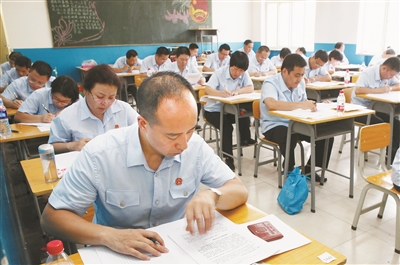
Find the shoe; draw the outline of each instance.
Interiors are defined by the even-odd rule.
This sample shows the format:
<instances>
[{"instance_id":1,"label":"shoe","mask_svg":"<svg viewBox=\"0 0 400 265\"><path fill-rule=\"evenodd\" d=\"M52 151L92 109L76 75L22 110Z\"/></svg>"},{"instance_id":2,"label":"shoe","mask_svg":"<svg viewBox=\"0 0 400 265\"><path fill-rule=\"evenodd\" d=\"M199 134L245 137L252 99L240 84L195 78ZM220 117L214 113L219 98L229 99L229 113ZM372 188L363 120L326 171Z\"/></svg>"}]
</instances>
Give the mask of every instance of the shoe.
<instances>
[{"instance_id":1,"label":"shoe","mask_svg":"<svg viewBox=\"0 0 400 265\"><path fill-rule=\"evenodd\" d=\"M201 130L202 128L198 123L195 128L195 130Z\"/></svg>"},{"instance_id":2,"label":"shoe","mask_svg":"<svg viewBox=\"0 0 400 265\"><path fill-rule=\"evenodd\" d=\"M232 171L235 171L235 167L234 163L233 158L227 158L226 157L225 162Z\"/></svg>"},{"instance_id":3,"label":"shoe","mask_svg":"<svg viewBox=\"0 0 400 265\"><path fill-rule=\"evenodd\" d=\"M310 178L311 177L307 174L310 174L311 172L311 167L309 166L305 166L305 175L307 175L308 175L307 177L309 180ZM321 178L321 176L317 173L315 173L315 182L320 182ZM324 179L324 183L327 182L327 178L325 177Z\"/></svg>"},{"instance_id":4,"label":"shoe","mask_svg":"<svg viewBox=\"0 0 400 265\"><path fill-rule=\"evenodd\" d=\"M253 145L257 143L256 141L250 138L249 139L241 141L241 146L246 146Z\"/></svg>"}]
</instances>

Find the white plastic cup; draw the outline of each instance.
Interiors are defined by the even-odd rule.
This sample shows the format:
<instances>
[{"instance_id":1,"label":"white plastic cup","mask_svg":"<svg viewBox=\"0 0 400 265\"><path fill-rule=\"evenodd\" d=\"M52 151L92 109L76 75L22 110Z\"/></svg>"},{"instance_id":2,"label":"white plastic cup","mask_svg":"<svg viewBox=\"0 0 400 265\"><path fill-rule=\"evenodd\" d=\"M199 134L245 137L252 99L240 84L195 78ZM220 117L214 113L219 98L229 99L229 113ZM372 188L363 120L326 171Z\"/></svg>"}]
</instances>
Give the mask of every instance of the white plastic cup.
<instances>
[{"instance_id":1,"label":"white plastic cup","mask_svg":"<svg viewBox=\"0 0 400 265\"><path fill-rule=\"evenodd\" d=\"M56 167L55 160L54 147L50 144L43 144L38 147L38 150L41 161L44 174L45 182L48 183L54 182L58 180L57 170Z\"/></svg>"}]
</instances>

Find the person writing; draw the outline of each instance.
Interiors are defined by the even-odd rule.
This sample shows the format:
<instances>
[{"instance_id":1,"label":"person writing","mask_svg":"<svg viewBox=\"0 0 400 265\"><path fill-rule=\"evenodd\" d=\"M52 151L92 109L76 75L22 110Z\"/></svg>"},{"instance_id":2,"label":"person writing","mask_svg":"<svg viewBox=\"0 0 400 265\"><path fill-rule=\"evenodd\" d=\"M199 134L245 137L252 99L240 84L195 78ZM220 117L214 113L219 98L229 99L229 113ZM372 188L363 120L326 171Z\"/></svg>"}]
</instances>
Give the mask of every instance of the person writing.
<instances>
[{"instance_id":1,"label":"person writing","mask_svg":"<svg viewBox=\"0 0 400 265\"><path fill-rule=\"evenodd\" d=\"M223 66L229 65L230 55L229 57L230 51L230 46L227 44L222 44L219 48L217 53L213 53L207 56L207 58L202 69L203 72L213 72L220 68L225 67Z\"/></svg>"},{"instance_id":2,"label":"person writing","mask_svg":"<svg viewBox=\"0 0 400 265\"><path fill-rule=\"evenodd\" d=\"M74 151L80 151L91 139L112 129L125 127L137 122L137 112L127 103L116 99L116 95L120 84L119 78L110 66L103 64L94 67L89 70L83 82L83 86L85 98L72 105L64 110L52 121L50 129L50 135L48 143L53 144L56 153L60 153Z\"/></svg>"},{"instance_id":3,"label":"person writing","mask_svg":"<svg viewBox=\"0 0 400 265\"><path fill-rule=\"evenodd\" d=\"M380 94L387 93L391 91L400 91L400 83L396 76L400 71L400 59L396 57L391 57L380 65L376 65L366 68L360 75L356 82L355 87L352 93L351 103L367 107L369 107L371 100L360 98L356 95L361 94ZM400 142L400 121L394 118L393 123L392 152L391 157L393 162L395 153L399 146ZM390 123L390 115L387 113L377 111L376 113L370 116L370 124L374 124L386 122ZM363 117L356 117L355 120L362 123L367 124L367 116Z\"/></svg>"},{"instance_id":4,"label":"person writing","mask_svg":"<svg viewBox=\"0 0 400 265\"><path fill-rule=\"evenodd\" d=\"M78 101L81 97L78 91L78 87L75 81L71 77L65 76L58 76L52 83L51 88L45 87L34 91L21 105L14 117L15 121L19 122L38 123L49 123L65 108Z\"/></svg>"},{"instance_id":5,"label":"person writing","mask_svg":"<svg viewBox=\"0 0 400 265\"><path fill-rule=\"evenodd\" d=\"M254 76L256 77L263 76L274 75L278 72L276 68L268 57L270 53L270 51L268 47L264 45L261 45L255 54L250 60L249 58L249 67L248 71L250 76Z\"/></svg>"},{"instance_id":6,"label":"person writing","mask_svg":"<svg viewBox=\"0 0 400 265\"><path fill-rule=\"evenodd\" d=\"M192 87L184 78L177 74L169 72L160 72L144 80L138 92L138 107L141 113L136 124L117 130L112 130L95 138L84 147L75 161L53 191L43 212L40 224L45 232L68 241L91 245L103 245L119 253L134 256L142 260L150 260L150 255L159 256L168 251L168 247L157 233L145 229L186 217L187 223L186 230L193 234L197 232L204 234L212 229L215 207L224 210L233 209L247 201L248 193L240 179L224 164L207 143L198 135L194 133L197 117L196 101ZM80 217L94 202L95 212L93 223L88 222ZM201 182L213 189L199 190Z\"/></svg>"},{"instance_id":7,"label":"person writing","mask_svg":"<svg viewBox=\"0 0 400 265\"><path fill-rule=\"evenodd\" d=\"M117 73L130 73L134 70L140 70L141 62L141 61L138 57L138 53L134 50L132 49L127 51L126 55L124 56L119 57L115 62L113 66L114 71Z\"/></svg>"},{"instance_id":8,"label":"person writing","mask_svg":"<svg viewBox=\"0 0 400 265\"><path fill-rule=\"evenodd\" d=\"M279 55L273 56L271 59L271 61L275 67L279 70L281 69L281 66L285 57L290 54L291 54L291 50L288 48L285 47L281 49Z\"/></svg>"},{"instance_id":9,"label":"person writing","mask_svg":"<svg viewBox=\"0 0 400 265\"><path fill-rule=\"evenodd\" d=\"M3 92L7 86L13 82L15 80L21 77L26 76L28 75L32 64L30 59L28 57L22 56L18 56L15 60L15 67L10 70L9 70L0 77L0 92Z\"/></svg>"},{"instance_id":10,"label":"person writing","mask_svg":"<svg viewBox=\"0 0 400 265\"><path fill-rule=\"evenodd\" d=\"M160 71L165 71L165 70L171 62L169 58L169 52L167 48L165 47L160 47L156 50L156 54L148 56L144 59L143 58L142 64L140 68L140 73L147 73L150 68L150 73L156 73Z\"/></svg>"},{"instance_id":11,"label":"person writing","mask_svg":"<svg viewBox=\"0 0 400 265\"><path fill-rule=\"evenodd\" d=\"M211 76L204 89L207 95L223 97L227 97L247 93L252 93L254 89L253 83L247 71L249 63L248 56L243 52L237 51L233 53L228 65L219 69ZM234 172L235 168L233 159L232 140L233 125L235 122L235 116L232 114L225 114L223 120L222 151L228 155L225 155L225 162ZM204 116L215 128L220 128L220 114L221 102L206 102ZM244 117L239 119L239 127L241 146L246 146L254 144L256 141L250 138L250 117ZM249 109L250 111L252 107L251 103L240 104L240 108Z\"/></svg>"},{"instance_id":12,"label":"person writing","mask_svg":"<svg viewBox=\"0 0 400 265\"><path fill-rule=\"evenodd\" d=\"M253 57L255 56L255 52L253 50L254 44L252 40L248 39L244 41L243 46L243 47L238 49L237 51L241 51L246 53L249 58L249 60Z\"/></svg>"},{"instance_id":13,"label":"person writing","mask_svg":"<svg viewBox=\"0 0 400 265\"><path fill-rule=\"evenodd\" d=\"M22 55L21 53L17 52L11 52L8 57L7 62L5 62L0 65L2 75L3 75L8 71L15 67L15 61L18 57Z\"/></svg>"},{"instance_id":14,"label":"person writing","mask_svg":"<svg viewBox=\"0 0 400 265\"><path fill-rule=\"evenodd\" d=\"M318 50L314 55L306 60L307 63L304 78L306 83L312 83L318 81L326 82L330 82L331 81L331 77L327 70L326 70L324 66L328 61L328 55L326 51L322 50Z\"/></svg>"},{"instance_id":15,"label":"person writing","mask_svg":"<svg viewBox=\"0 0 400 265\"><path fill-rule=\"evenodd\" d=\"M304 140L310 142L310 137L299 134L291 134L291 140L290 153L288 157L285 157L287 135L289 120L269 114L269 111L276 110L288 111L298 109L308 109L315 112L317 109L315 102L307 99L305 84L303 76L305 74L307 63L301 55L297 54L289 54L283 62L281 73L266 79L262 87L261 92L260 110L261 112L260 119L262 132L265 138L278 144L282 154L286 159L289 159L289 171L293 170L295 163L294 149L298 140ZM316 150L315 161L316 166L322 167L325 140L320 140L316 142L315 152ZM333 144L333 138L329 138L327 165L328 166L329 161ZM311 172L311 161L309 160L303 173L308 174ZM320 177L317 173L315 178L316 182L320 182ZM325 177L324 182L328 181ZM330 126L328 125L320 125L323 126Z\"/></svg>"}]
</instances>

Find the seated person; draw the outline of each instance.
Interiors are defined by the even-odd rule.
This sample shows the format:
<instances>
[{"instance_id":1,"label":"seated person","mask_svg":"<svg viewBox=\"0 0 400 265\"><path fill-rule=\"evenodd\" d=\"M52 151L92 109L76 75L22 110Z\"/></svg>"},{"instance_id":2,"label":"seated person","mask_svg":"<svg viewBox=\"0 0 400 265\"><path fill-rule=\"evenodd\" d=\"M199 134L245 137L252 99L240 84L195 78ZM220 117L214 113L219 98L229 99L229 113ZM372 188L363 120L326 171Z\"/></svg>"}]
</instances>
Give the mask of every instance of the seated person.
<instances>
[{"instance_id":1,"label":"seated person","mask_svg":"<svg viewBox=\"0 0 400 265\"><path fill-rule=\"evenodd\" d=\"M56 153L60 153L74 151L80 151L91 139L112 129L128 126L137 122L137 112L127 103L116 99L117 92L120 85L120 80L110 66L104 64L93 67L89 70L83 82L83 86L85 98L67 108L56 117L51 124L50 131L49 143L53 145Z\"/></svg>"},{"instance_id":2,"label":"seated person","mask_svg":"<svg viewBox=\"0 0 400 265\"><path fill-rule=\"evenodd\" d=\"M127 51L126 56L119 57L115 62L113 66L114 71L117 73L130 73L134 70L140 70L141 62L141 61L138 57L138 53L134 50L132 49Z\"/></svg>"},{"instance_id":3,"label":"seated person","mask_svg":"<svg viewBox=\"0 0 400 265\"><path fill-rule=\"evenodd\" d=\"M276 68L268 57L270 53L270 51L268 47L264 45L261 45L253 57L249 59L249 67L248 72L250 76L254 76L257 77L262 76L275 75L277 72Z\"/></svg>"},{"instance_id":4,"label":"seated person","mask_svg":"<svg viewBox=\"0 0 400 265\"><path fill-rule=\"evenodd\" d=\"M342 53L337 50L333 50L329 53L328 58L328 62L325 63L324 67L327 72L331 75L335 72L335 66L339 65L341 62L343 58L343 57Z\"/></svg>"},{"instance_id":5,"label":"seated person","mask_svg":"<svg viewBox=\"0 0 400 265\"><path fill-rule=\"evenodd\" d=\"M0 96L3 100L4 106L18 109L26 98L32 94L32 92L36 90L45 86L47 82L49 82L52 73L52 69L50 65L43 61L36 61L31 67L30 71L28 75L17 79L12 82L4 91Z\"/></svg>"},{"instance_id":6,"label":"seated person","mask_svg":"<svg viewBox=\"0 0 400 265\"><path fill-rule=\"evenodd\" d=\"M298 140L304 140L310 142L310 137L299 134L291 134L290 156L285 157L287 135L289 120L267 113L271 110L294 110L299 108L304 109L309 109L312 111L317 111L315 102L307 99L305 84L303 76L305 73L307 63L301 55L295 54L287 55L282 65L281 73L270 77L265 80L261 91L260 112L261 110L260 120L262 132L265 138L278 144L282 154L286 159L289 159L289 171L292 171L295 165L295 156L294 151ZM315 152L316 150L315 163L317 167L322 167L325 140L316 141ZM327 168L329 163L333 142L333 138L329 138L327 164ZM303 173L307 174L311 172L311 161L309 160ZM316 173L316 181L320 182L320 176Z\"/></svg>"},{"instance_id":7,"label":"seated person","mask_svg":"<svg viewBox=\"0 0 400 265\"><path fill-rule=\"evenodd\" d=\"M140 68L140 73L147 73L149 69L152 73L156 73L160 71L164 71L171 62L169 58L169 52L167 48L165 47L159 47L157 50L155 55L151 55L142 60L142 64Z\"/></svg>"},{"instance_id":8,"label":"seated person","mask_svg":"<svg viewBox=\"0 0 400 265\"><path fill-rule=\"evenodd\" d=\"M326 82L330 82L331 81L331 77L327 70L326 70L324 66L328 61L328 55L326 51L322 50L318 50L314 55L306 60L307 66L306 64L306 69L304 77L306 83L312 83L318 81Z\"/></svg>"},{"instance_id":9,"label":"seated person","mask_svg":"<svg viewBox=\"0 0 400 265\"><path fill-rule=\"evenodd\" d=\"M381 64L387 59L393 57L397 56L396 55L394 50L390 48L389 48L384 51L383 51L382 55L377 55L373 57L370 61L368 65L368 67L376 65L380 65Z\"/></svg>"},{"instance_id":10,"label":"seated person","mask_svg":"<svg viewBox=\"0 0 400 265\"><path fill-rule=\"evenodd\" d=\"M191 43L188 48L189 48L190 52L189 64L193 64L197 69L198 65L197 58L198 54L198 50L199 48L197 44L195 43Z\"/></svg>"},{"instance_id":11,"label":"seated person","mask_svg":"<svg viewBox=\"0 0 400 265\"><path fill-rule=\"evenodd\" d=\"M0 66L2 75L3 75L8 71L15 67L15 62L16 58L22 55L21 53L17 52L11 52L9 56L8 57L8 61L1 64Z\"/></svg>"},{"instance_id":12,"label":"seated person","mask_svg":"<svg viewBox=\"0 0 400 265\"><path fill-rule=\"evenodd\" d=\"M196 121L196 101L192 87L184 78L172 72L161 72L144 80L138 92L138 107L141 112L137 123L125 128L110 131L97 137L88 143L53 191L43 212L41 223L43 230L47 233L68 241L91 245L103 245L116 252L137 257L142 260L149 260L151 256L159 256L168 251L163 239L155 232L144 229L185 218L187 222L186 231L193 235L204 234L212 229L215 207L222 210L233 209L247 201L248 191L240 180L221 160L204 140L194 132ZM96 205L93 222L88 222L81 217L92 204ZM200 190L200 182L213 188Z\"/></svg>"},{"instance_id":13,"label":"seated person","mask_svg":"<svg viewBox=\"0 0 400 265\"><path fill-rule=\"evenodd\" d=\"M285 47L281 49L279 55L273 56L271 59L271 61L275 67L279 70L281 67L282 63L284 59L287 55L291 54L291 53L290 49Z\"/></svg>"},{"instance_id":14,"label":"seated person","mask_svg":"<svg viewBox=\"0 0 400 265\"><path fill-rule=\"evenodd\" d=\"M306 51L307 50L303 47L300 47L296 49L296 54L298 54L302 56L305 60L307 60Z\"/></svg>"},{"instance_id":15,"label":"seated person","mask_svg":"<svg viewBox=\"0 0 400 265\"><path fill-rule=\"evenodd\" d=\"M246 53L248 56L250 61L255 55L255 52L253 50L254 44L252 40L248 39L244 41L244 43L243 47L238 49L237 51L241 51Z\"/></svg>"},{"instance_id":16,"label":"seated person","mask_svg":"<svg viewBox=\"0 0 400 265\"><path fill-rule=\"evenodd\" d=\"M248 56L243 52L237 51L232 54L229 65L223 67L214 72L208 81L204 90L207 95L223 97L227 97L247 93L252 93L254 89L253 83L247 71L249 63ZM232 114L225 114L223 120L222 151L228 155L223 155L226 157L225 162L234 172L235 168L233 158L229 156L233 156L232 141L233 124L235 123L235 116ZM220 128L220 110L221 102L206 102L204 116L215 128ZM239 118L239 121L240 140L242 146L247 146L255 143L255 140L250 138L250 117ZM251 104L244 104L240 108L251 109Z\"/></svg>"},{"instance_id":17,"label":"seated person","mask_svg":"<svg viewBox=\"0 0 400 265\"><path fill-rule=\"evenodd\" d=\"M15 67L10 70L9 70L0 77L0 92L3 92L5 88L15 80L21 77L29 75L28 74L32 64L30 59L24 56L18 56L15 60Z\"/></svg>"},{"instance_id":18,"label":"seated person","mask_svg":"<svg viewBox=\"0 0 400 265\"><path fill-rule=\"evenodd\" d=\"M352 95L351 103L364 106L369 107L371 100L360 98L356 96L359 94L378 94L387 93L391 91L400 91L400 84L396 76L400 71L400 59L396 57L388 58L383 64L366 68L360 75L355 85ZM393 123L392 152L391 156L393 161L395 153L399 146L400 142L400 121L397 119L393 119ZM370 124L374 124L386 122L390 123L390 117L389 113L377 112L375 114L371 115ZM356 121L366 124L367 122L367 116L363 116L355 118Z\"/></svg>"},{"instance_id":19,"label":"seated person","mask_svg":"<svg viewBox=\"0 0 400 265\"><path fill-rule=\"evenodd\" d=\"M14 117L15 121L20 122L43 123L49 123L65 108L74 103L81 98L78 91L78 87L75 81L71 77L65 76L58 76L52 83L51 88L45 87L34 91L21 105Z\"/></svg>"},{"instance_id":20,"label":"seated person","mask_svg":"<svg viewBox=\"0 0 400 265\"><path fill-rule=\"evenodd\" d=\"M227 44L222 44L219 48L217 53L213 53L207 56L207 58L202 69L203 72L214 72L214 71L227 65L229 65L230 55L229 57L230 51L230 46Z\"/></svg>"},{"instance_id":21,"label":"seated person","mask_svg":"<svg viewBox=\"0 0 400 265\"><path fill-rule=\"evenodd\" d=\"M342 42L337 42L334 47L334 50L336 50L340 52L342 54L343 58L340 63L341 64L347 65L349 64L349 60L347 58L344 53L345 48L345 44ZM329 54L331 52L330 50Z\"/></svg>"},{"instance_id":22,"label":"seated person","mask_svg":"<svg viewBox=\"0 0 400 265\"><path fill-rule=\"evenodd\" d=\"M395 157L393 161L392 168L392 176L391 176L394 187L399 193L400 191L400 147L399 147L396 153Z\"/></svg>"}]
</instances>

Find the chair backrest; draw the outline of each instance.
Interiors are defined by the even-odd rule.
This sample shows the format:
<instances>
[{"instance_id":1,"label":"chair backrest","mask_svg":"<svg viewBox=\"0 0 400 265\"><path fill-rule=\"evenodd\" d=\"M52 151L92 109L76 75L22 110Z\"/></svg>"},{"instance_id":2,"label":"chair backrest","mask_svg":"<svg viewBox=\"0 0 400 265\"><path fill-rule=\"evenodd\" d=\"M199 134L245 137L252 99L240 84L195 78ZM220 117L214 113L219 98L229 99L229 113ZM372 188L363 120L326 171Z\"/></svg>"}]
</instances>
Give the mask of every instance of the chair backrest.
<instances>
[{"instance_id":1,"label":"chair backrest","mask_svg":"<svg viewBox=\"0 0 400 265\"><path fill-rule=\"evenodd\" d=\"M351 98L352 92L354 88L352 87L350 88L344 89L343 92L344 90L345 102L347 103L351 103Z\"/></svg>"},{"instance_id":2,"label":"chair backrest","mask_svg":"<svg viewBox=\"0 0 400 265\"><path fill-rule=\"evenodd\" d=\"M353 75L351 79L352 81L352 83L356 83L359 77L359 75Z\"/></svg>"},{"instance_id":3,"label":"chair backrest","mask_svg":"<svg viewBox=\"0 0 400 265\"><path fill-rule=\"evenodd\" d=\"M140 87L141 84L146 77L147 79L147 74L139 74L141 75L136 75L134 76L134 80L136 87Z\"/></svg>"},{"instance_id":4,"label":"chair backrest","mask_svg":"<svg viewBox=\"0 0 400 265\"><path fill-rule=\"evenodd\" d=\"M380 165L382 172L387 170L385 161L386 155L386 148L390 143L391 136L390 133L390 123L381 123L379 124L367 125L361 128L360 127L359 145L358 147L359 151L359 155L358 168L361 175L365 177L364 172L365 161L364 156L365 153L375 149L380 149Z\"/></svg>"},{"instance_id":5,"label":"chair backrest","mask_svg":"<svg viewBox=\"0 0 400 265\"><path fill-rule=\"evenodd\" d=\"M206 104L206 102L201 100L202 97L206 95L205 91L204 89L200 89L199 91L198 89L198 97L201 104L204 105Z\"/></svg>"},{"instance_id":6,"label":"chair backrest","mask_svg":"<svg viewBox=\"0 0 400 265\"><path fill-rule=\"evenodd\" d=\"M253 101L252 105L253 117L258 120L260 119L260 100L256 100L254 101Z\"/></svg>"}]
</instances>

